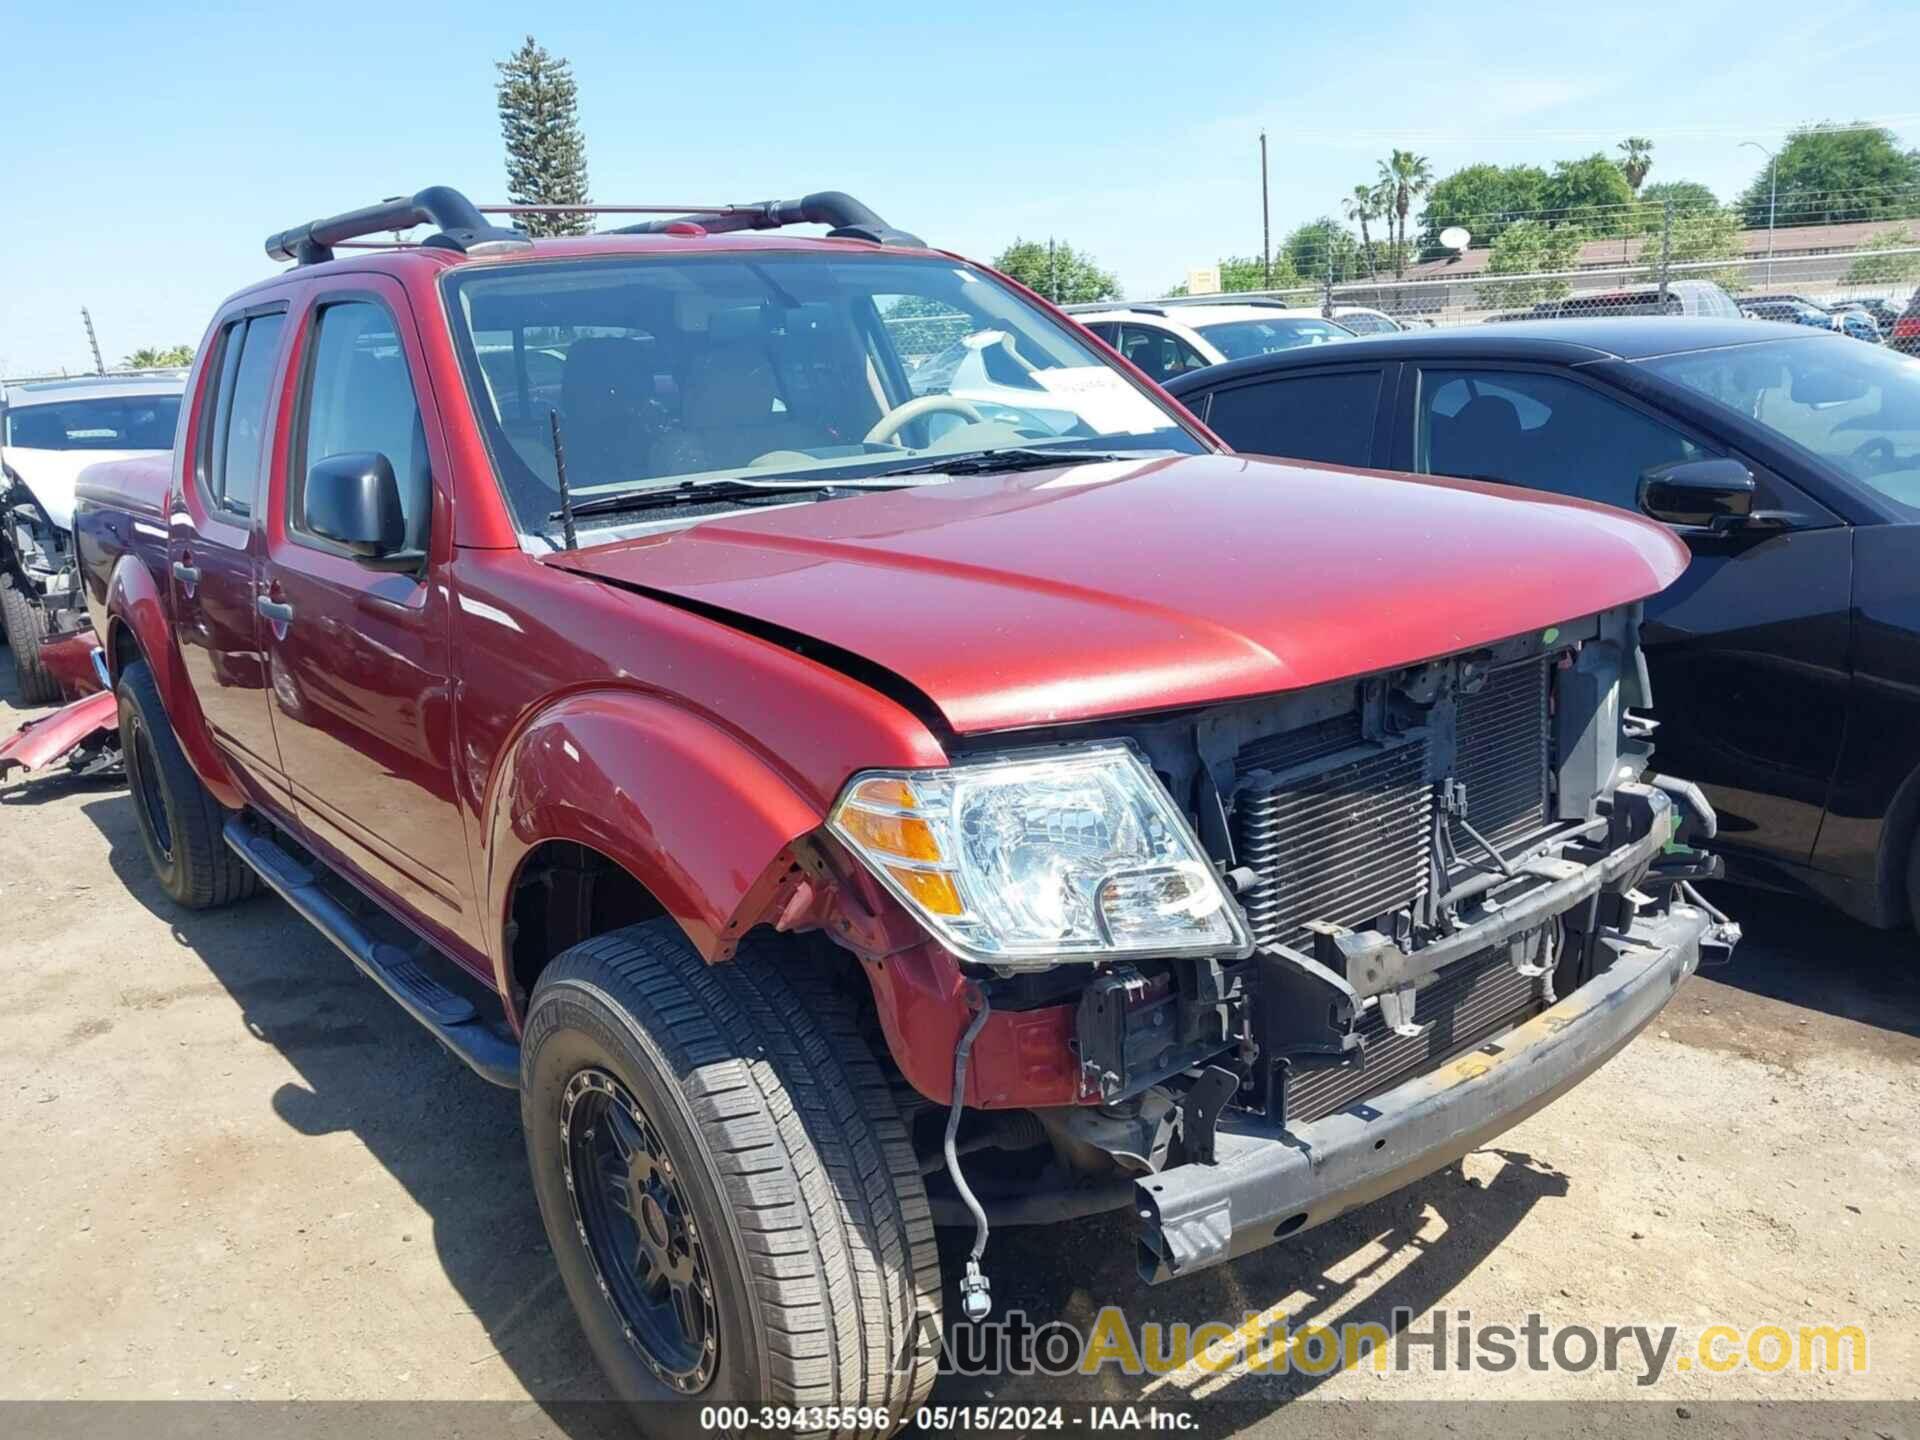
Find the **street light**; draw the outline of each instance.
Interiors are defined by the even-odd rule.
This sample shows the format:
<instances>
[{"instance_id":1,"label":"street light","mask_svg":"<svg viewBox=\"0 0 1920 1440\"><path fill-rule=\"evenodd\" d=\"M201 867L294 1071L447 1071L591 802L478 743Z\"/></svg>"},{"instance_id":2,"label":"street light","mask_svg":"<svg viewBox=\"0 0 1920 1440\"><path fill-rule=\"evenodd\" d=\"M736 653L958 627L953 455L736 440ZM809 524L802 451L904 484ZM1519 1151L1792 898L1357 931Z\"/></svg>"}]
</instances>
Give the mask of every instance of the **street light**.
<instances>
[{"instance_id":1,"label":"street light","mask_svg":"<svg viewBox=\"0 0 1920 1440\"><path fill-rule=\"evenodd\" d=\"M1741 142L1741 148L1756 148L1768 155L1770 162L1770 194L1766 277L1768 288L1771 289L1773 278L1774 234L1777 197L1777 153L1767 147L1756 142Z\"/></svg>"}]
</instances>

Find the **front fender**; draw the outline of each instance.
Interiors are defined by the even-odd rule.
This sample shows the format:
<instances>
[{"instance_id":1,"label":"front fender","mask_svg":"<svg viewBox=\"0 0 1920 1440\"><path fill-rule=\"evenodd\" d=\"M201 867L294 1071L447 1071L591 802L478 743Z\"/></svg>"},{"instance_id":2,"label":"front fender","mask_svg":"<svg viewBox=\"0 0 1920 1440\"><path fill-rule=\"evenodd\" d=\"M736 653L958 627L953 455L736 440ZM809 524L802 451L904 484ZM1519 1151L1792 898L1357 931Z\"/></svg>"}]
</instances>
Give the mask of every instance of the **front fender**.
<instances>
[{"instance_id":1,"label":"front fender","mask_svg":"<svg viewBox=\"0 0 1920 1440\"><path fill-rule=\"evenodd\" d=\"M102 606L110 627L102 637L106 647L110 675L116 687L125 661L124 648L112 643L112 626L124 626L153 673L167 717L189 763L216 799L228 809L243 809L247 800L217 751L175 645L161 595L151 570L137 555L123 555L111 574Z\"/></svg>"},{"instance_id":2,"label":"front fender","mask_svg":"<svg viewBox=\"0 0 1920 1440\"><path fill-rule=\"evenodd\" d=\"M528 853L546 841L567 841L587 846L623 866L650 891L710 963L728 959L742 931L753 923L787 869L783 856L793 841L818 827L825 817L755 750L711 721L659 698L628 690L575 693L553 703L521 728L497 768L484 805L484 888L493 918L492 956L503 993L510 993L511 961L505 939L514 882Z\"/></svg>"}]
</instances>

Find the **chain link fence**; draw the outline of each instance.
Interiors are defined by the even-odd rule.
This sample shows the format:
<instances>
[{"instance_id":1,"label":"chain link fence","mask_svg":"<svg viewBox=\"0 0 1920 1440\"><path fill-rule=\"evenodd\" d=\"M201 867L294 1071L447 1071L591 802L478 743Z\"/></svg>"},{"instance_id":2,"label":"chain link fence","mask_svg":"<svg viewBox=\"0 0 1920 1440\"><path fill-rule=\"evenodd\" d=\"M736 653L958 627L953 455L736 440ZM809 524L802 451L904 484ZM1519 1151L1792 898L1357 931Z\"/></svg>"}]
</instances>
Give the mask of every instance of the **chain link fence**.
<instances>
[{"instance_id":1,"label":"chain link fence","mask_svg":"<svg viewBox=\"0 0 1920 1440\"><path fill-rule=\"evenodd\" d=\"M1756 313L1768 318L1817 323L1810 311L1859 306L1872 317L1883 339L1920 283L1920 187L1799 193L1770 207L1724 206L1704 196L1627 205L1466 215L1424 214L1406 240L1359 237L1332 220L1297 229L1268 265L1257 259L1223 261L1218 270L1224 288L1207 296L1178 291L1155 303L1258 300L1330 315L1362 330L1388 328L1368 310L1402 327L1455 325L1579 315Z\"/></svg>"}]
</instances>

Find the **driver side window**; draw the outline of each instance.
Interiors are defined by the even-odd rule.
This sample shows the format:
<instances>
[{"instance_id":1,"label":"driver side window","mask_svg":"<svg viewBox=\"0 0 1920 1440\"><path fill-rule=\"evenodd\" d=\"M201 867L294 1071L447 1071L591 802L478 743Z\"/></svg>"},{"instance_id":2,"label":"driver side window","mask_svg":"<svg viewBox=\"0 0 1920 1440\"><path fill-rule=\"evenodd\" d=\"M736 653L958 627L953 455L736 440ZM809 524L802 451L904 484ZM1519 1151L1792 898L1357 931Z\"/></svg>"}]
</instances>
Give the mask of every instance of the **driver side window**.
<instances>
[{"instance_id":1,"label":"driver side window","mask_svg":"<svg viewBox=\"0 0 1920 1440\"><path fill-rule=\"evenodd\" d=\"M1192 370L1202 368L1208 363L1195 348L1178 336L1155 327L1124 323L1120 328L1119 348L1126 358L1157 382L1164 382Z\"/></svg>"}]
</instances>

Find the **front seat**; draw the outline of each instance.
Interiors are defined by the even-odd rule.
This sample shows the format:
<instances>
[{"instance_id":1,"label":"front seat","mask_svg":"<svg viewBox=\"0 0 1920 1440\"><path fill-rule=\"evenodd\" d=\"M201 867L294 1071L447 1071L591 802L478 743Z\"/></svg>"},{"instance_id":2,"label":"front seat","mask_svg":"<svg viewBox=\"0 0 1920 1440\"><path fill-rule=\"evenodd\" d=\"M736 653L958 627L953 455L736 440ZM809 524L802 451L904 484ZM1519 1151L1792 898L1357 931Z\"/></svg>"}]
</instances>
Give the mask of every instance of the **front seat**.
<instances>
[{"instance_id":1,"label":"front seat","mask_svg":"<svg viewBox=\"0 0 1920 1440\"><path fill-rule=\"evenodd\" d=\"M660 440L656 461L659 474L685 474L740 467L769 452L809 448L826 443L829 438L821 427L803 422L781 407L778 381L762 340L744 339L713 343L695 362L684 389L682 430Z\"/></svg>"},{"instance_id":2,"label":"front seat","mask_svg":"<svg viewBox=\"0 0 1920 1440\"><path fill-rule=\"evenodd\" d=\"M649 341L612 337L585 337L575 340L566 353L561 389L562 422L570 485L588 485L632 479L646 474L650 440L644 416L654 391L652 347Z\"/></svg>"}]
</instances>

